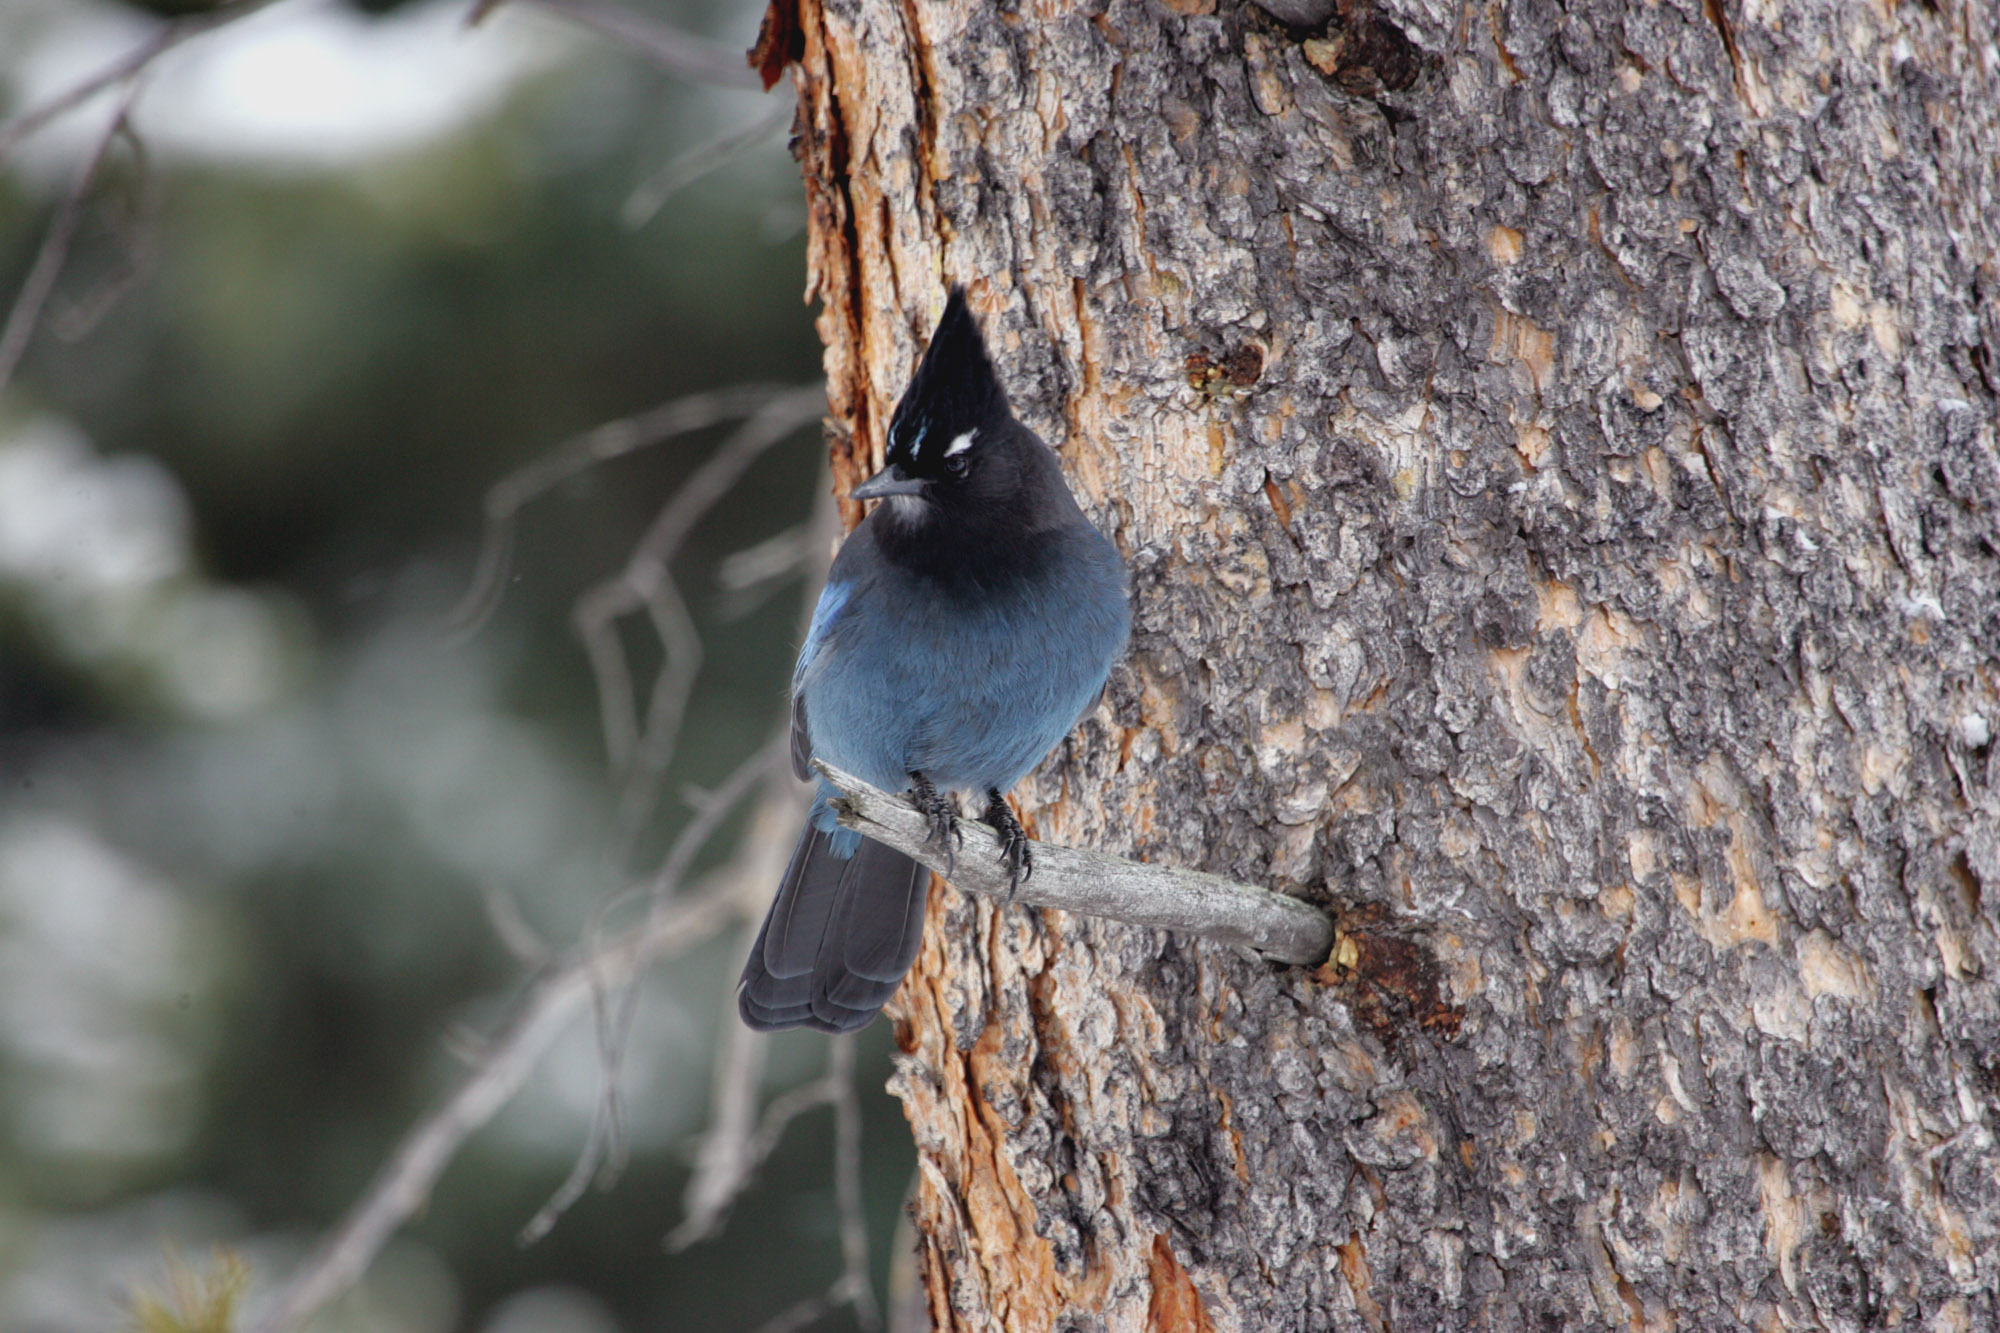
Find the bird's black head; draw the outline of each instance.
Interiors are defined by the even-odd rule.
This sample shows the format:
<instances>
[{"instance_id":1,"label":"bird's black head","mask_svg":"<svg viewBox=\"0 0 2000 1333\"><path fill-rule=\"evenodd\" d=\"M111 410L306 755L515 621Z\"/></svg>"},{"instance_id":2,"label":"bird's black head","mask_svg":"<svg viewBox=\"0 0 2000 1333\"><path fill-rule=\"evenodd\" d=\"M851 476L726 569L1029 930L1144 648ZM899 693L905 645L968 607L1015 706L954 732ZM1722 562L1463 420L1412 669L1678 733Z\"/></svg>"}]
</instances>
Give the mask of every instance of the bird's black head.
<instances>
[{"instance_id":1,"label":"bird's black head","mask_svg":"<svg viewBox=\"0 0 2000 1333\"><path fill-rule=\"evenodd\" d=\"M885 470L850 492L856 499L924 495L936 499L973 486L992 450L1014 426L1007 399L961 288L954 287L921 363L894 412L888 434Z\"/></svg>"}]
</instances>

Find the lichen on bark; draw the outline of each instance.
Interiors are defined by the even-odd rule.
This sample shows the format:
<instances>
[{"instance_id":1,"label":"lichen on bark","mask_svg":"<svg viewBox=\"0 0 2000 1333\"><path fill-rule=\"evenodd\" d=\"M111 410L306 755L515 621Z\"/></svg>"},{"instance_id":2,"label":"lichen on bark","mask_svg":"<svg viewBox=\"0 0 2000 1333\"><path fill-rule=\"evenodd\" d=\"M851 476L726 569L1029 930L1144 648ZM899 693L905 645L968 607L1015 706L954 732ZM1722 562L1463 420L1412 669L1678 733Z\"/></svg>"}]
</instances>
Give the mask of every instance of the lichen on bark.
<instances>
[{"instance_id":1,"label":"lichen on bark","mask_svg":"<svg viewBox=\"0 0 2000 1333\"><path fill-rule=\"evenodd\" d=\"M1277 969L1164 934L935 896L924 952L897 1005L903 1096L919 1148L921 1262L937 1326L968 1329L2000 1327L2000 679L2000 243L2000 75L1992 0L1892 6L1713 0L1337 4L1325 29L1210 0L994 5L913 0L804 0L798 6L801 159L842 489L879 458L881 430L950 281L968 282L1022 416L1059 450L1078 494L1131 564L1137 632L1105 702L1017 796L1038 836L1211 871L1331 903L1429 959L1452 1031L1335 973Z\"/></svg>"}]
</instances>

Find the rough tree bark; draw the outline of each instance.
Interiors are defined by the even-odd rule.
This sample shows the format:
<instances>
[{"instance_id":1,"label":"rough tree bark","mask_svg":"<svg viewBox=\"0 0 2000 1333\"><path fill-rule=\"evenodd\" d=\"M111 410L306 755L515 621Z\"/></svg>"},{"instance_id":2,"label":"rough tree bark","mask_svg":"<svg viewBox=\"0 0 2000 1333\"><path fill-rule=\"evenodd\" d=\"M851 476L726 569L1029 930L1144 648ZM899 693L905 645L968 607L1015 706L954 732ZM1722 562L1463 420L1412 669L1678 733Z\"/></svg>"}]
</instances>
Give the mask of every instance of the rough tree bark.
<instances>
[{"instance_id":1,"label":"rough tree bark","mask_svg":"<svg viewBox=\"0 0 2000 1333\"><path fill-rule=\"evenodd\" d=\"M1344 1L1314 28L1218 0L780 0L774 28L800 66L800 137L842 489L879 460L882 429L952 279L969 283L1022 415L1059 448L1079 496L1130 559L1138 630L1103 706L1018 795L1037 836L1216 872L1336 905L1349 932L1327 968L1282 970L1158 932L935 896L924 954L898 1002L898 1078L921 1156L920 1260L936 1325L955 1329L2000 1328L2000 678L2000 475L1994 423L2000 379L2000 73L1994 0L1826 4L1813 0ZM1272 0L1298 18L1333 0Z\"/></svg>"}]
</instances>

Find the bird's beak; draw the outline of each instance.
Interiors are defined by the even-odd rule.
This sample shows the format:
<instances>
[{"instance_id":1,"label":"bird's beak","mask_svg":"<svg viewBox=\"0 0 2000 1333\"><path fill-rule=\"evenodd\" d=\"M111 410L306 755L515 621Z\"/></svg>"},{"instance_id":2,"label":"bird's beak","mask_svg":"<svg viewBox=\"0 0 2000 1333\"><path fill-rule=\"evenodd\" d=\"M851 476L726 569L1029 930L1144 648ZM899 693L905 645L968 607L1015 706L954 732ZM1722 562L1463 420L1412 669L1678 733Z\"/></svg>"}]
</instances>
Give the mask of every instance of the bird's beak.
<instances>
[{"instance_id":1,"label":"bird's beak","mask_svg":"<svg viewBox=\"0 0 2000 1333\"><path fill-rule=\"evenodd\" d=\"M926 481L908 476L898 464L892 464L851 490L850 498L857 500L869 500L901 495L917 495L922 493L926 486Z\"/></svg>"}]
</instances>

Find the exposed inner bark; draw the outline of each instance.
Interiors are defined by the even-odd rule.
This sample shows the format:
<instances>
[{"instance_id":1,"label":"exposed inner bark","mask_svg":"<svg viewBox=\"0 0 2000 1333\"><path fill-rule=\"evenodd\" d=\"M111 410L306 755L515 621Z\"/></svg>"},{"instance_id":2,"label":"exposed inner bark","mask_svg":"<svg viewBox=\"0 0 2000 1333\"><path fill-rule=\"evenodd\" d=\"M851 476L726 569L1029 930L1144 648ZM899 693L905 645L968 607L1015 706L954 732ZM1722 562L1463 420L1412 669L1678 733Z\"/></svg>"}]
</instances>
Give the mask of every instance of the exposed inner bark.
<instances>
[{"instance_id":1,"label":"exposed inner bark","mask_svg":"<svg viewBox=\"0 0 2000 1333\"><path fill-rule=\"evenodd\" d=\"M969 282L1021 414L1060 450L1076 491L1131 563L1138 630L1105 705L1020 793L1031 832L1282 889L1360 913L1379 968L1276 969L1154 932L936 897L924 953L900 1000L903 1096L921 1153L921 1265L940 1328L2000 1328L2000 759L2000 471L1994 421L2000 378L2000 77L1992 2L1894 6L1714 0L1338 4L1324 29L1206 0L1008 7L927 0L807 0L799 5L801 136L841 489L866 472L949 279Z\"/></svg>"}]
</instances>

